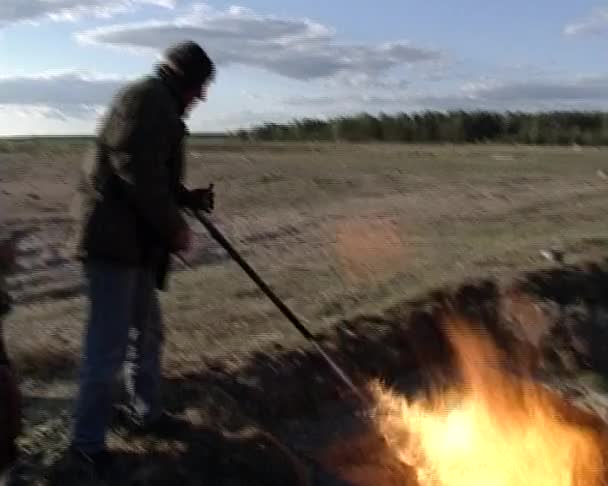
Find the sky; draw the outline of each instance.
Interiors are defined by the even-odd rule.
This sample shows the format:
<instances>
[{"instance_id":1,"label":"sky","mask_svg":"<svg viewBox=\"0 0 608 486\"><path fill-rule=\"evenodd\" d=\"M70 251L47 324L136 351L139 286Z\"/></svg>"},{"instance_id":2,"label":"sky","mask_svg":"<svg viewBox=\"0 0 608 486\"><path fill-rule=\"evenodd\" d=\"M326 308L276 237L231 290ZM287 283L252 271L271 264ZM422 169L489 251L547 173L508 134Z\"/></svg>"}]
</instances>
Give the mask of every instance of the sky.
<instances>
[{"instance_id":1,"label":"sky","mask_svg":"<svg viewBox=\"0 0 608 486\"><path fill-rule=\"evenodd\" d=\"M305 0L250 0L243 2L175 0L0 0L0 136L31 135L94 134L113 95L125 84L152 73L167 46L185 39L197 40L219 67L206 103L198 105L187 121L191 131L203 132L239 129L265 122L286 122L299 117L328 117L365 112L373 114L423 110L480 109L505 110L608 109L608 74L606 42L608 38L608 1L573 0L460 0L454 3L443 0Z\"/></svg>"}]
</instances>

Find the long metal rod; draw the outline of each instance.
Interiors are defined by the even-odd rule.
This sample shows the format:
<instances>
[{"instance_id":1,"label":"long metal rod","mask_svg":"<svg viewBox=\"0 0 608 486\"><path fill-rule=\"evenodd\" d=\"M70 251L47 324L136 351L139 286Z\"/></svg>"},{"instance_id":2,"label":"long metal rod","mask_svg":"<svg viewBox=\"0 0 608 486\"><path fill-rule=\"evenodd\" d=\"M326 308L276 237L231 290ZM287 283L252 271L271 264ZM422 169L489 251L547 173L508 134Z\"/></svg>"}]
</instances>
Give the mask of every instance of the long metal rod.
<instances>
[{"instance_id":1,"label":"long metal rod","mask_svg":"<svg viewBox=\"0 0 608 486\"><path fill-rule=\"evenodd\" d=\"M354 384L352 380L344 370L334 361L317 341L312 333L302 324L298 318L291 310L275 293L264 281L206 216L196 210L194 214L198 220L207 230L211 235L229 254L234 260L257 285L276 306L291 323L306 339L312 343L319 353L325 360L340 380L348 386L364 404L368 405L369 401Z\"/></svg>"}]
</instances>

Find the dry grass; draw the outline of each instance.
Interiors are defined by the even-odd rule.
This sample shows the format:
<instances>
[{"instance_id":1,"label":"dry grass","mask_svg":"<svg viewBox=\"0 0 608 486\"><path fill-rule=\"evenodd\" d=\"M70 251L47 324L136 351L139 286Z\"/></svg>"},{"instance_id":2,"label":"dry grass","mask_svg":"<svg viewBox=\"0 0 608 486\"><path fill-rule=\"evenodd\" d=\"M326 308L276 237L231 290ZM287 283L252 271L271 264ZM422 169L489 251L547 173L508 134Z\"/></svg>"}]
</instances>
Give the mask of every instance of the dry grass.
<instances>
[{"instance_id":1,"label":"dry grass","mask_svg":"<svg viewBox=\"0 0 608 486\"><path fill-rule=\"evenodd\" d=\"M215 183L217 195L216 223L285 300L317 332L360 313L378 313L401 300L423 294L428 289L478 276L513 277L517 272L546 265L539 251L553 245L566 249L566 261L575 262L605 254L608 242L606 181L596 174L599 169L605 170L606 150L499 146L437 146L198 143L189 148L188 185ZM77 173L86 145L53 143L47 146L14 145L0 153L0 203L8 226L29 232L20 249L22 268L10 282L19 305L6 323L10 351L27 385L28 411L39 425L50 417L40 411L59 395L60 410L69 410L78 360L85 311L78 267L63 258L60 248L70 228L67 213ZM198 372L210 360L218 360L229 370L245 365L250 354L270 349L278 343L289 348L301 345L303 341L242 273L201 230L198 246L188 257L196 269L176 272L169 293L162 296L168 333L164 367L170 378Z\"/></svg>"},{"instance_id":2,"label":"dry grass","mask_svg":"<svg viewBox=\"0 0 608 486\"><path fill-rule=\"evenodd\" d=\"M570 262L603 253L608 245L605 220L606 182L595 173L605 165L605 151L587 149L481 146L423 146L300 144L220 145L201 142L190 148L188 182L193 185L215 182L218 194L217 224L288 303L318 330L360 311L372 312L432 287L480 275L510 276L520 269L545 264L539 251L555 244L565 249ZM64 145L54 142L46 150L37 145L36 151L2 154L0 204L6 208L10 225L30 229L21 259L33 269L24 268L14 279L14 292L22 304L8 322L9 340L15 356L35 348L61 349L77 356L84 312L78 268L56 255L69 231L67 212L79 164L86 148L77 144ZM163 295L168 331L167 365L178 372L196 367L202 356L222 356L239 361L242 350L256 349L270 341L299 340L284 320L201 230L199 249L188 256L198 269L176 274L169 294Z\"/></svg>"}]
</instances>

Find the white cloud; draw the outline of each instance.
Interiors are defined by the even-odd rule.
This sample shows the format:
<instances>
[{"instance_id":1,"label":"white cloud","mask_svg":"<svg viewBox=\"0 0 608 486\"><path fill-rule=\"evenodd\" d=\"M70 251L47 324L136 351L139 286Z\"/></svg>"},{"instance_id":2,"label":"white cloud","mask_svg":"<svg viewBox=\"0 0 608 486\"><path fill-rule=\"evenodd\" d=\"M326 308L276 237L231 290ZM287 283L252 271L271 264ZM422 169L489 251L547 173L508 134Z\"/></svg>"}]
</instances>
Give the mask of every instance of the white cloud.
<instances>
[{"instance_id":1,"label":"white cloud","mask_svg":"<svg viewBox=\"0 0 608 486\"><path fill-rule=\"evenodd\" d=\"M410 84L409 80L387 77L381 77L364 73L346 73L338 75L323 82L324 88L335 88L342 89L349 88L361 90L379 89L390 90L405 90Z\"/></svg>"},{"instance_id":2,"label":"white cloud","mask_svg":"<svg viewBox=\"0 0 608 486\"><path fill-rule=\"evenodd\" d=\"M26 107L6 105L0 105L0 136L7 136L40 135L91 134L95 131L96 117L82 118L73 118L60 111L45 107Z\"/></svg>"},{"instance_id":3,"label":"white cloud","mask_svg":"<svg viewBox=\"0 0 608 486\"><path fill-rule=\"evenodd\" d=\"M427 109L446 110L456 109L524 110L583 109L606 109L608 105L608 76L597 76L570 80L541 80L502 82L496 81L468 82L456 89L439 94L432 94L411 89L400 91L379 91L370 94L352 91L325 94L317 96L300 96L288 98L282 101L287 105L298 109L306 107L323 107L334 112L342 110L350 112L363 110L376 111L382 110L403 111Z\"/></svg>"},{"instance_id":4,"label":"white cloud","mask_svg":"<svg viewBox=\"0 0 608 486\"><path fill-rule=\"evenodd\" d=\"M483 100L508 102L512 101L568 102L603 101L608 100L608 76L583 78L575 80L555 81L523 81L507 83L496 83L475 85L465 88L471 98Z\"/></svg>"},{"instance_id":5,"label":"white cloud","mask_svg":"<svg viewBox=\"0 0 608 486\"><path fill-rule=\"evenodd\" d=\"M480 108L502 110L522 110L589 109L606 109L608 105L608 75L568 80L546 80L502 82L494 82L464 85L458 93L445 96L431 96L421 97L418 101L426 104L448 108L456 108L471 109Z\"/></svg>"},{"instance_id":6,"label":"white cloud","mask_svg":"<svg viewBox=\"0 0 608 486\"><path fill-rule=\"evenodd\" d=\"M608 33L608 8L597 8L587 17L581 20L568 24L564 29L564 34L570 36L589 34L604 34Z\"/></svg>"},{"instance_id":7,"label":"white cloud","mask_svg":"<svg viewBox=\"0 0 608 486\"><path fill-rule=\"evenodd\" d=\"M224 114L210 118L203 116L191 122L194 130L198 127L203 127L203 130L235 130L255 126L266 122L281 123L285 123L293 119L293 114L283 110L277 109L265 109L251 110L247 109L236 112L228 112Z\"/></svg>"},{"instance_id":8,"label":"white cloud","mask_svg":"<svg viewBox=\"0 0 608 486\"><path fill-rule=\"evenodd\" d=\"M15 116L27 121L31 121L52 120L64 122L70 119L86 119L100 112L96 107L80 106L78 105L62 107L56 107L41 105L0 105L0 111L5 112L10 112Z\"/></svg>"},{"instance_id":9,"label":"white cloud","mask_svg":"<svg viewBox=\"0 0 608 486\"><path fill-rule=\"evenodd\" d=\"M96 114L109 102L116 91L126 79L114 76L106 76L74 71L50 73L33 76L22 76L0 77L0 106L9 107L21 110L25 113L32 113L49 118L85 118Z\"/></svg>"},{"instance_id":10,"label":"white cloud","mask_svg":"<svg viewBox=\"0 0 608 486\"><path fill-rule=\"evenodd\" d=\"M115 14L132 10L139 4L148 4L173 9L176 4L176 0L0 0L0 27L19 22L28 21L35 21L43 19L60 20L75 20L83 16L109 17Z\"/></svg>"},{"instance_id":11,"label":"white cloud","mask_svg":"<svg viewBox=\"0 0 608 486\"><path fill-rule=\"evenodd\" d=\"M608 75L567 80L535 80L504 82L488 80L466 83L455 89L444 88L440 93L405 85L400 89L386 89L382 87L364 90L354 87L326 89L314 95L282 98L276 95L243 93L243 109L236 111L232 108L200 111L191 121L193 129L212 129L235 128L268 121L283 121L306 116L316 116L320 113L329 116L367 111L371 113L432 109L441 110L464 109L521 110L584 109L608 109ZM55 122L79 120L90 125L102 112L114 94L128 79L123 77L68 71L28 76L0 76L0 110L10 110L22 119L30 117L33 121L43 119Z\"/></svg>"},{"instance_id":12,"label":"white cloud","mask_svg":"<svg viewBox=\"0 0 608 486\"><path fill-rule=\"evenodd\" d=\"M379 86L360 89L359 85L371 86L376 80L363 77L354 81L352 86L326 88L308 95L286 97L266 92L242 92L241 110L228 105L197 111L189 123L193 130L216 130L248 126L266 121L283 121L322 114L332 116L366 111L371 113L421 110L428 109L442 110L473 109L508 110L608 109L608 75L559 80L553 78L511 81L507 82L488 79L468 82L454 88L444 87L439 91L430 89L424 85L408 84L395 81L396 89ZM34 126L40 126L40 120L47 119L51 127L72 126L77 121L88 129L103 111L116 91L131 78L73 71L49 72L33 76L0 76L0 111L12 113L23 122L29 118ZM13 128L4 126L3 133Z\"/></svg>"},{"instance_id":13,"label":"white cloud","mask_svg":"<svg viewBox=\"0 0 608 486\"><path fill-rule=\"evenodd\" d=\"M394 105L399 109L398 105L413 99L412 95L401 93L389 94L391 93L379 94L371 94L371 95L352 92L354 93L344 94L312 96L296 96L285 99L284 103L290 106L306 108L314 107L318 108L339 106L346 107L350 106L356 109L360 109L377 107L389 105Z\"/></svg>"},{"instance_id":14,"label":"white cloud","mask_svg":"<svg viewBox=\"0 0 608 486\"><path fill-rule=\"evenodd\" d=\"M405 41L389 42L378 45L338 43L332 28L307 19L295 19L256 14L252 9L234 6L224 11L217 11L206 5L201 5L188 14L169 21L152 21L108 26L80 33L76 36L81 42L107 45L124 48L148 49L159 51L176 42L188 38L200 42L217 62L224 65L237 64L259 68L293 79L304 80L330 77L345 73L358 75L381 76L396 67L440 59L443 55L437 51L414 46Z\"/></svg>"}]
</instances>

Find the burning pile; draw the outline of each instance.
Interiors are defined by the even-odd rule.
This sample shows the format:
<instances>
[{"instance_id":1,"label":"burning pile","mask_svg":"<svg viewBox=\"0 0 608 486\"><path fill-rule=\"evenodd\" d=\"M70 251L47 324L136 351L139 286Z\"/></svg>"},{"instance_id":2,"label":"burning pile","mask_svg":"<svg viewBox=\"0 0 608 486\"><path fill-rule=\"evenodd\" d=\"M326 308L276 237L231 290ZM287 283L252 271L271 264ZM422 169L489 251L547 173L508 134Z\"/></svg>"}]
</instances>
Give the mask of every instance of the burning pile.
<instances>
[{"instance_id":1,"label":"burning pile","mask_svg":"<svg viewBox=\"0 0 608 486\"><path fill-rule=\"evenodd\" d=\"M383 441L382 466L375 464L376 471L396 462L405 467L401 480L375 481L370 470L362 475L360 463L356 475L344 474L356 485L386 484L408 486L598 486L606 484L604 459L605 439L592 423L581 419L584 414L565 402L552 392L519 373L506 372L504 358L489 339L471 326L452 321L445 330L455 352L456 363L461 379L449 389L436 389L428 398L409 401L375 383L372 388L378 404L376 431ZM341 472L347 471L342 463Z\"/></svg>"}]
</instances>

